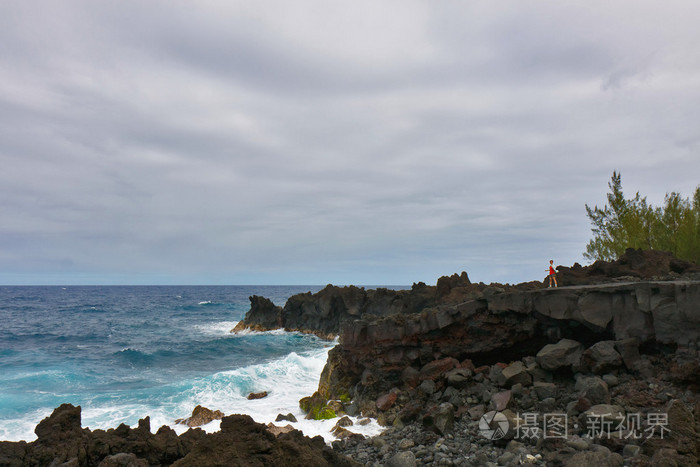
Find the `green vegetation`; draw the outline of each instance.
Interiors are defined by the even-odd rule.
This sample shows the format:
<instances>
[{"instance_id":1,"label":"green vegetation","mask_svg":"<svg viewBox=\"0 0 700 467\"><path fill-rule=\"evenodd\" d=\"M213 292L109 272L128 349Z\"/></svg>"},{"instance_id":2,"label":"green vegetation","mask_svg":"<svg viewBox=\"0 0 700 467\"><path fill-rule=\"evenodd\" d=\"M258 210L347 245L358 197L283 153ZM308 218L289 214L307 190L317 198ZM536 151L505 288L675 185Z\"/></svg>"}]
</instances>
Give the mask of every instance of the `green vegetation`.
<instances>
[{"instance_id":1,"label":"green vegetation","mask_svg":"<svg viewBox=\"0 0 700 467\"><path fill-rule=\"evenodd\" d=\"M316 412L312 412L313 414L313 419L316 420L323 420L336 418L337 414L333 410L326 406L326 407L322 408L318 411Z\"/></svg>"},{"instance_id":2,"label":"green vegetation","mask_svg":"<svg viewBox=\"0 0 700 467\"><path fill-rule=\"evenodd\" d=\"M302 398L299 402L301 410L307 413L307 419L319 420L336 418L337 416L336 412L327 402L319 392L315 392L312 396Z\"/></svg>"},{"instance_id":3,"label":"green vegetation","mask_svg":"<svg viewBox=\"0 0 700 467\"><path fill-rule=\"evenodd\" d=\"M591 260L602 260L611 261L617 259L628 248L661 250L673 253L677 258L700 263L700 186L697 187L692 200L682 198L679 193L673 192L666 194L663 207L655 207L647 203L646 197L641 197L638 191L633 198L625 199L622 189L621 174L614 172L608 185L611 191L607 195L608 204L602 208L585 206L589 218L593 226L591 230L594 235L587 245L584 257Z\"/></svg>"}]
</instances>

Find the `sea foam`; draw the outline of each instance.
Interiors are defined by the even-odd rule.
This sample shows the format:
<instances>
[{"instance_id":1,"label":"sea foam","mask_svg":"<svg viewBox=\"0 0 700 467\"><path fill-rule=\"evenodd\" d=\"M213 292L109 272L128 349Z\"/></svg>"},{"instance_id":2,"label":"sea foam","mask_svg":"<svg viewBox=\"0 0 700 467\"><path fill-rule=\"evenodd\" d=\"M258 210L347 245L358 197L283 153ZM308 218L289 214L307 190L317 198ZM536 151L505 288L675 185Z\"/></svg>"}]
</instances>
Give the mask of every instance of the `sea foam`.
<instances>
[{"instance_id":1,"label":"sea foam","mask_svg":"<svg viewBox=\"0 0 700 467\"><path fill-rule=\"evenodd\" d=\"M330 432L338 419L317 421L304 419L305 415L300 409L298 401L316 391L320 374L325 364L328 352L333 344L323 348L301 352L292 352L282 358L217 373L212 375L141 390L127 397L120 393L98 395L82 402L82 425L91 429L103 429L114 428L122 422L135 427L138 420L147 416L151 418L151 427L154 432L162 425L171 426L179 435L188 429L186 425L175 424L176 419L189 417L195 406L201 405L213 410L219 410L228 415L236 413L249 415L257 422L266 424L272 422L278 425L285 425L290 422L275 422L277 415L292 413L299 422L289 424L310 436L321 435L327 443L334 439ZM33 432L35 424L50 414L50 410L40 410L25 418L8 420L0 430L0 439L12 441L37 439ZM370 436L381 432L382 428L374 422L364 426L355 425L349 430ZM248 393L268 391L267 398L247 400ZM220 421L215 421L202 427L207 432L219 431ZM220 323L209 330L223 329L231 323Z\"/></svg>"}]
</instances>

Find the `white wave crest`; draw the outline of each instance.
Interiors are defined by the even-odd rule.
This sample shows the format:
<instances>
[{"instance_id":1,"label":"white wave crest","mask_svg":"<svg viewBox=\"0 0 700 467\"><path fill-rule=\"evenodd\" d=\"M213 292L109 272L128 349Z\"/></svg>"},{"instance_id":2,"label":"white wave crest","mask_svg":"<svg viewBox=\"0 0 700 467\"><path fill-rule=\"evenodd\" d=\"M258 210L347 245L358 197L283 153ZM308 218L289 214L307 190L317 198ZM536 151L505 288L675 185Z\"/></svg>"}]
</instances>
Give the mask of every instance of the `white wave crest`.
<instances>
[{"instance_id":1,"label":"white wave crest","mask_svg":"<svg viewBox=\"0 0 700 467\"><path fill-rule=\"evenodd\" d=\"M199 332L205 335L214 336L228 336L233 328L238 324L238 321L217 321L203 324L195 325L195 329Z\"/></svg>"}]
</instances>

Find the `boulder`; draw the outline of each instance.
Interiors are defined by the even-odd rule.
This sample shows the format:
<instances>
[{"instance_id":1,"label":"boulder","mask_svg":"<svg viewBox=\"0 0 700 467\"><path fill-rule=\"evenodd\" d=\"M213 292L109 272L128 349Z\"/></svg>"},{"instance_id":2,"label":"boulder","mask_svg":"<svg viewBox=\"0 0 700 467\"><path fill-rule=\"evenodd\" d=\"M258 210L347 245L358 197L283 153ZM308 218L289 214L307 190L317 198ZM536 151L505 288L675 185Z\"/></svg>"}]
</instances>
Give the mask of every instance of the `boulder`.
<instances>
[{"instance_id":1,"label":"boulder","mask_svg":"<svg viewBox=\"0 0 700 467\"><path fill-rule=\"evenodd\" d=\"M298 421L295 416L291 413L289 413L285 415L281 414L278 414L275 420L277 422L283 421L287 421L296 423Z\"/></svg>"},{"instance_id":2,"label":"boulder","mask_svg":"<svg viewBox=\"0 0 700 467\"><path fill-rule=\"evenodd\" d=\"M452 432L454 427L455 409L450 403L443 403L429 410L427 414L423 418L423 424L428 428L443 436Z\"/></svg>"},{"instance_id":3,"label":"boulder","mask_svg":"<svg viewBox=\"0 0 700 467\"><path fill-rule=\"evenodd\" d=\"M454 387L458 389L462 389L468 386L471 379L472 372L467 368L458 368L451 370L446 373L447 382L449 386Z\"/></svg>"},{"instance_id":4,"label":"boulder","mask_svg":"<svg viewBox=\"0 0 700 467\"><path fill-rule=\"evenodd\" d=\"M424 380L418 387L419 391L420 391L427 395L432 395L436 390L436 383L432 380Z\"/></svg>"},{"instance_id":5,"label":"boulder","mask_svg":"<svg viewBox=\"0 0 700 467\"><path fill-rule=\"evenodd\" d=\"M215 420L220 420L225 416L224 413L218 410L214 411L200 405L198 405L193 410L191 417L184 419L178 419L174 422L177 424L183 424L192 427L196 427L205 425Z\"/></svg>"},{"instance_id":6,"label":"boulder","mask_svg":"<svg viewBox=\"0 0 700 467\"><path fill-rule=\"evenodd\" d=\"M507 390L496 393L491 396L491 402L495 410L500 412L504 410L510 406L512 398L512 394L510 390Z\"/></svg>"},{"instance_id":7,"label":"boulder","mask_svg":"<svg viewBox=\"0 0 700 467\"><path fill-rule=\"evenodd\" d=\"M668 436L675 441L678 452L683 453L697 454L698 444L699 439L696 429L695 421L692 410L683 401L676 399L672 399L666 406Z\"/></svg>"},{"instance_id":8,"label":"boulder","mask_svg":"<svg viewBox=\"0 0 700 467\"><path fill-rule=\"evenodd\" d=\"M335 411L328 407L326 400L318 391L311 396L302 398L299 402L301 410L307 414L305 419L320 420L331 419L336 417Z\"/></svg>"},{"instance_id":9,"label":"boulder","mask_svg":"<svg viewBox=\"0 0 700 467\"><path fill-rule=\"evenodd\" d=\"M394 391L389 393L381 396L377 399L376 404L377 409L381 411L385 411L391 408L397 399L397 395Z\"/></svg>"},{"instance_id":10,"label":"boulder","mask_svg":"<svg viewBox=\"0 0 700 467\"><path fill-rule=\"evenodd\" d=\"M615 342L615 348L620 355L627 369L632 369L635 363L640 359L639 346L639 339L635 338L628 338L616 341Z\"/></svg>"},{"instance_id":11,"label":"boulder","mask_svg":"<svg viewBox=\"0 0 700 467\"><path fill-rule=\"evenodd\" d=\"M347 416L343 416L343 417L339 419L335 426L342 427L353 426L353 423L351 419Z\"/></svg>"},{"instance_id":12,"label":"boulder","mask_svg":"<svg viewBox=\"0 0 700 467\"><path fill-rule=\"evenodd\" d=\"M558 390L556 384L547 382L535 382L533 385L533 390L537 396L538 400L543 400L549 398L556 398Z\"/></svg>"},{"instance_id":13,"label":"boulder","mask_svg":"<svg viewBox=\"0 0 700 467\"><path fill-rule=\"evenodd\" d=\"M414 420L416 420L423 410L423 404L418 400L411 400L400 410L397 416L398 419L405 423Z\"/></svg>"},{"instance_id":14,"label":"boulder","mask_svg":"<svg viewBox=\"0 0 700 467\"><path fill-rule=\"evenodd\" d=\"M623 365L623 360L621 356L616 350L614 341L599 341L584 351L581 358L581 363L584 368L588 368L593 374L603 374L618 368Z\"/></svg>"},{"instance_id":15,"label":"boulder","mask_svg":"<svg viewBox=\"0 0 700 467\"><path fill-rule=\"evenodd\" d=\"M361 435L353 432L349 430L344 427L336 425L330 431L336 438L341 439L345 439L354 437L365 438Z\"/></svg>"},{"instance_id":16,"label":"boulder","mask_svg":"<svg viewBox=\"0 0 700 467\"><path fill-rule=\"evenodd\" d=\"M536 360L539 365L544 369L552 371L564 367L570 367L573 365L578 365L580 359L583 351L583 347L581 343L577 341L569 339L562 339L554 344L549 344L545 346L537 353Z\"/></svg>"},{"instance_id":17,"label":"boulder","mask_svg":"<svg viewBox=\"0 0 700 467\"><path fill-rule=\"evenodd\" d=\"M261 392L253 393L249 393L247 397L248 400L252 400L264 398L268 396L268 391L263 391Z\"/></svg>"},{"instance_id":18,"label":"boulder","mask_svg":"<svg viewBox=\"0 0 700 467\"><path fill-rule=\"evenodd\" d=\"M580 396L586 398L592 405L601 404L610 404L610 399L609 390L605 381L598 377L591 377L583 376L578 379L575 385L575 389L578 391Z\"/></svg>"},{"instance_id":19,"label":"boulder","mask_svg":"<svg viewBox=\"0 0 700 467\"><path fill-rule=\"evenodd\" d=\"M454 358L450 357L432 361L423 366L420 370L419 377L422 380L435 380L442 376L446 373L459 365L459 361Z\"/></svg>"},{"instance_id":20,"label":"boulder","mask_svg":"<svg viewBox=\"0 0 700 467\"><path fill-rule=\"evenodd\" d=\"M522 361L516 361L502 370L502 374L505 379L505 387L509 388L516 384L521 384L524 386L529 386L532 382L532 378L526 369Z\"/></svg>"}]
</instances>

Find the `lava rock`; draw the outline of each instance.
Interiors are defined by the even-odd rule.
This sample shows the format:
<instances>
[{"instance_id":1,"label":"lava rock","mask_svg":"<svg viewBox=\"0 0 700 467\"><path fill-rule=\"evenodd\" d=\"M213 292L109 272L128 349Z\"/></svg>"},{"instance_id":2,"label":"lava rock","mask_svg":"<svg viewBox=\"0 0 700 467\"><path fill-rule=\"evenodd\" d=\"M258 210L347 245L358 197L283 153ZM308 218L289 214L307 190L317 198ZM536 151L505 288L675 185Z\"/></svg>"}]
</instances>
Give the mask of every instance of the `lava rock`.
<instances>
[{"instance_id":1,"label":"lava rock","mask_svg":"<svg viewBox=\"0 0 700 467\"><path fill-rule=\"evenodd\" d=\"M570 367L578 364L583 351L583 347L581 343L577 341L569 339L562 339L555 344L548 344L539 351L536 356L537 362L543 369L550 370L556 370L563 367Z\"/></svg>"}]
</instances>

